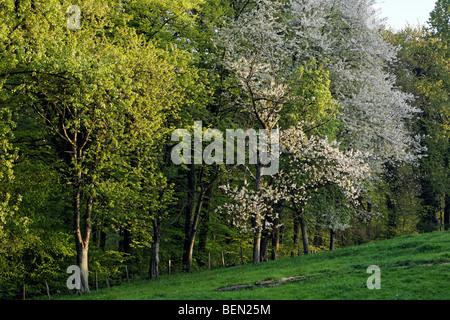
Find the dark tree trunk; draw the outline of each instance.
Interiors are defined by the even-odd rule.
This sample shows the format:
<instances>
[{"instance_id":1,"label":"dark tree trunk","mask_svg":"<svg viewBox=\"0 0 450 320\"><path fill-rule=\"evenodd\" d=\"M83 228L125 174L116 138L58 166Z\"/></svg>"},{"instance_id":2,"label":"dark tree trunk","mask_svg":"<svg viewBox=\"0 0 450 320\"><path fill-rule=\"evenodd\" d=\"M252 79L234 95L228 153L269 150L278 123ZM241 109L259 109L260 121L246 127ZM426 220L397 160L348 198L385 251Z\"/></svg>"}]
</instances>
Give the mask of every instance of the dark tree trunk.
<instances>
[{"instance_id":1,"label":"dark tree trunk","mask_svg":"<svg viewBox=\"0 0 450 320\"><path fill-rule=\"evenodd\" d=\"M440 201L438 201L437 196L438 192L433 184L430 177L429 178L430 173L425 173L428 175L421 179L421 192L420 197L423 201L424 213L421 218L418 224L418 228L419 232L423 233L432 232L438 230L439 223L436 218L436 214L440 209Z\"/></svg>"},{"instance_id":2,"label":"dark tree trunk","mask_svg":"<svg viewBox=\"0 0 450 320\"><path fill-rule=\"evenodd\" d=\"M444 217L444 230L449 230L450 228L450 194L448 193L446 193L445 198Z\"/></svg>"},{"instance_id":3,"label":"dark tree trunk","mask_svg":"<svg viewBox=\"0 0 450 320\"><path fill-rule=\"evenodd\" d=\"M131 233L128 227L129 226L126 226L123 231L123 235L122 250L124 253L130 254L131 252L131 241L132 243L131 237Z\"/></svg>"},{"instance_id":4,"label":"dark tree trunk","mask_svg":"<svg viewBox=\"0 0 450 320\"><path fill-rule=\"evenodd\" d=\"M195 241L195 231L193 231L190 235L188 241L187 250L187 254L185 264L185 270L188 274L189 273L192 271L193 257L193 252Z\"/></svg>"},{"instance_id":5,"label":"dark tree trunk","mask_svg":"<svg viewBox=\"0 0 450 320\"><path fill-rule=\"evenodd\" d=\"M204 193L205 192L201 191L196 205L195 208L193 219L188 236L187 244L186 249L187 247L186 264L186 272L191 272L192 270L193 252L195 240L198 228L201 209L203 204Z\"/></svg>"},{"instance_id":6,"label":"dark tree trunk","mask_svg":"<svg viewBox=\"0 0 450 320\"><path fill-rule=\"evenodd\" d=\"M151 256L149 274L150 279L159 279L159 275L160 255L161 251L160 247L162 235L162 220L163 215L162 208L157 217L152 220L153 228L153 241L151 251ZM162 194L159 195L162 197Z\"/></svg>"},{"instance_id":7,"label":"dark tree trunk","mask_svg":"<svg viewBox=\"0 0 450 320\"><path fill-rule=\"evenodd\" d=\"M334 250L335 246L336 231L335 231L332 229L330 229L330 248L329 246L330 251Z\"/></svg>"},{"instance_id":8,"label":"dark tree trunk","mask_svg":"<svg viewBox=\"0 0 450 320\"><path fill-rule=\"evenodd\" d=\"M293 221L293 229L294 227L293 235L293 239L294 247L298 249L296 250L299 250L300 239L301 235L300 221L300 217L296 215L295 214Z\"/></svg>"},{"instance_id":9,"label":"dark tree trunk","mask_svg":"<svg viewBox=\"0 0 450 320\"><path fill-rule=\"evenodd\" d=\"M387 217L387 223L388 229L387 234L388 238L394 238L396 235L396 231L398 227L398 216L396 211L396 207L393 202L389 194L386 194L386 204L388 212Z\"/></svg>"},{"instance_id":10,"label":"dark tree trunk","mask_svg":"<svg viewBox=\"0 0 450 320\"><path fill-rule=\"evenodd\" d=\"M267 261L268 261L268 248L270 240L270 236L269 232L263 232L260 245L260 254L261 256L260 261L264 262Z\"/></svg>"},{"instance_id":11,"label":"dark tree trunk","mask_svg":"<svg viewBox=\"0 0 450 320\"><path fill-rule=\"evenodd\" d=\"M271 258L272 260L276 260L280 242L280 229L279 224L281 217L281 216L283 209L284 201L280 201L282 202L278 202L275 206L275 211L277 215L273 222L273 230L271 240L272 238L272 249Z\"/></svg>"},{"instance_id":12,"label":"dark tree trunk","mask_svg":"<svg viewBox=\"0 0 450 320\"><path fill-rule=\"evenodd\" d=\"M186 272L191 272L192 268L193 252L196 235L198 230L201 211L205 197L205 195L210 194L214 183L218 176L219 169L218 167L216 173L207 186L203 182L204 169L202 166L198 179L198 183L196 183L196 176L194 167L192 164L188 176L188 205L186 218L185 237L183 264L184 262ZM200 186L198 193L196 196L196 189Z\"/></svg>"},{"instance_id":13,"label":"dark tree trunk","mask_svg":"<svg viewBox=\"0 0 450 320\"><path fill-rule=\"evenodd\" d=\"M308 238L307 229L307 225L304 219L303 218L299 218L300 222L302 236L303 246L303 250L304 254L309 254L310 252Z\"/></svg>"},{"instance_id":14,"label":"dark tree trunk","mask_svg":"<svg viewBox=\"0 0 450 320\"><path fill-rule=\"evenodd\" d=\"M204 201L204 213L201 219L202 225L199 232L199 250L202 252L206 253L206 247L209 234L210 218L211 203L212 189L214 188L209 188L206 194ZM206 262L202 262L202 265L207 263Z\"/></svg>"},{"instance_id":15,"label":"dark tree trunk","mask_svg":"<svg viewBox=\"0 0 450 320\"><path fill-rule=\"evenodd\" d=\"M272 260L276 260L278 257L278 253L280 241L280 230L279 228L275 228L272 238L272 249L271 258Z\"/></svg>"}]
</instances>

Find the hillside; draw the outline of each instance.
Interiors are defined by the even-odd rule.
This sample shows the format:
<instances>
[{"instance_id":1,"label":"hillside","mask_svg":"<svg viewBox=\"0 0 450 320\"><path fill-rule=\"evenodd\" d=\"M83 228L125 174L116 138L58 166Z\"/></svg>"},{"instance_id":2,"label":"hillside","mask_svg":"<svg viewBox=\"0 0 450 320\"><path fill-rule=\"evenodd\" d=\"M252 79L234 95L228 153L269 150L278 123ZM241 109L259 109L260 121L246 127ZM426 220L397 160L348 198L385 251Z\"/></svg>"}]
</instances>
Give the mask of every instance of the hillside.
<instances>
[{"instance_id":1,"label":"hillside","mask_svg":"<svg viewBox=\"0 0 450 320\"><path fill-rule=\"evenodd\" d=\"M60 297L64 299L95 299L108 300L119 299L142 300L153 299L176 300L180 299L195 300L217 299L294 300L302 299L325 300L332 299L355 300L377 299L390 300L445 300L450 298L450 231L415 235L410 235L388 240L379 241L318 254L302 256L263 263L257 266L248 265L217 269L187 274L164 275L158 280L142 280L123 285L91 292L80 297L75 295ZM366 283L371 274L367 273L367 268L373 264L381 269L381 289L368 290ZM217 291L219 289L241 284L242 289L233 291Z\"/></svg>"}]
</instances>

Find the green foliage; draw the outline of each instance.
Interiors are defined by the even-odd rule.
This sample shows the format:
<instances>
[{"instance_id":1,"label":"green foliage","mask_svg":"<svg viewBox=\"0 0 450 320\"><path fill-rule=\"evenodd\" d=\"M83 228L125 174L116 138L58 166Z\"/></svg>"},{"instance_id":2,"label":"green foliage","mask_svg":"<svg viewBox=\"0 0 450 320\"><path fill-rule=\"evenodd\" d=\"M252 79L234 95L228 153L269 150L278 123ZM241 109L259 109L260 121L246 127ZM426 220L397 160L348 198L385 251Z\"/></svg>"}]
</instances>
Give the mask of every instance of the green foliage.
<instances>
[{"instance_id":1,"label":"green foliage","mask_svg":"<svg viewBox=\"0 0 450 320\"><path fill-rule=\"evenodd\" d=\"M196 21L198 13L205 0L176 0L172 1L156 0L135 0L125 3L123 6L125 13L130 16L130 26L134 28L138 33L142 33L146 35L147 39L151 39L155 38L165 44L172 43L177 43L183 45L183 42L189 39L189 31Z\"/></svg>"},{"instance_id":2,"label":"green foliage","mask_svg":"<svg viewBox=\"0 0 450 320\"><path fill-rule=\"evenodd\" d=\"M347 229L349 226L350 220L354 209L346 205L348 200L341 190L335 186L330 186L315 192L308 204L305 210L312 221L312 225L321 231L321 229L339 231Z\"/></svg>"},{"instance_id":3,"label":"green foliage","mask_svg":"<svg viewBox=\"0 0 450 320\"><path fill-rule=\"evenodd\" d=\"M302 122L309 124L314 128L313 133L320 133L327 136L331 139L336 138L337 130L339 122L337 116L339 115L340 107L338 103L332 96L330 89L331 80L328 72L317 61L313 60L298 68L292 75L292 88L294 97L294 102L287 105L280 121L280 127L287 128Z\"/></svg>"},{"instance_id":4,"label":"green foliage","mask_svg":"<svg viewBox=\"0 0 450 320\"><path fill-rule=\"evenodd\" d=\"M214 267L220 265L222 251L227 265L251 260L253 234L239 232L224 215L214 210L228 201L217 187L226 184L239 185L254 174L254 168L243 167L195 165L195 178L189 177L189 167L173 165L170 158L172 132L180 127L192 131L193 121L202 120L205 126L221 130L254 127L254 119L237 107L246 99L247 94L235 75L223 66L221 47L217 45L218 30L255 8L255 1L239 0L75 0L3 0L0 5L0 298L20 298L24 282L31 297L45 293L45 281L58 293L65 293L66 267L77 262L74 241L74 208L79 195L80 232L90 246L89 261L91 279L96 270L102 279L107 271L112 284L122 283L125 263L133 275L147 274L152 246L156 240L161 242L161 272L167 272L166 260L171 259L174 273L182 270L183 242L188 235L189 213L203 195L194 249L194 270L207 268L209 253ZM446 209L444 198L449 195L450 110L448 106L450 79L448 49L448 0L438 0L430 19L430 29L406 29L395 34L385 31L385 38L400 48L397 62L389 66L397 76L397 86L417 97L412 104L423 112L407 123L422 140L428 151L417 167L406 165L387 166L361 200L363 210L384 213L371 222L361 221L356 209L345 206L345 199L340 191L332 187L310 192L312 197L305 208L311 249L327 250L328 228L338 229L337 246L437 229L439 212ZM290 56L290 49L283 57L286 68L272 75L274 80L287 85L286 98L276 108L280 130L304 123L307 134L340 141L343 150L350 138L341 117L343 110L336 97L338 71L329 66L337 61L297 60L322 55L309 44L304 57ZM350 51L340 34L348 32L339 10L330 9L330 25L322 31L338 39L341 58L352 65L352 77L357 74L357 66L378 62L378 56L367 62L365 56L370 49ZM242 267L242 282L292 275L299 272L293 264L298 262L312 273L320 259L305 257L266 265L282 268L275 272L264 265L253 274L248 266ZM286 257L299 250L293 239L293 215L287 208L280 212L280 240L277 257ZM418 246L406 241L416 254L438 259L433 255L447 247L428 242ZM81 29L69 29L67 8L77 4L81 11ZM230 281L235 274L216 270L206 274L215 286ZM350 270L361 268L362 260L354 260L343 273L343 278L354 284ZM388 264L415 265L415 258L405 255L397 260L386 260ZM349 80L349 96L360 89L358 83ZM184 293L172 292L169 284L166 297L184 297ZM287 286L286 297L297 297L294 286ZM265 288L250 297L263 297ZM331 262L326 269L341 270ZM204 283L199 288L210 290L212 285ZM340 251L343 257L357 250ZM282 158L281 169L289 170ZM199 290L190 297L203 296ZM330 261L339 258L330 252ZM267 47L268 54L278 48ZM274 180L267 178L264 182L270 185ZM212 183L206 195L201 193ZM342 284L334 278L335 287Z\"/></svg>"},{"instance_id":5,"label":"green foliage","mask_svg":"<svg viewBox=\"0 0 450 320\"><path fill-rule=\"evenodd\" d=\"M26 221L18 219L16 220L13 216L17 208L17 202L22 198L14 199L9 191L11 182L14 178L13 164L15 159L17 159L17 155L16 150L14 150L11 143L11 139L13 138L12 129L15 124L12 121L10 110L0 106L0 239L6 236L4 229L7 224L12 224L20 228L21 223L26 224Z\"/></svg>"},{"instance_id":6,"label":"green foliage","mask_svg":"<svg viewBox=\"0 0 450 320\"><path fill-rule=\"evenodd\" d=\"M450 0L438 0L433 11L431 12L430 16L429 23L434 31L441 36L443 40L447 42L447 45L450 38Z\"/></svg>"},{"instance_id":7,"label":"green foliage","mask_svg":"<svg viewBox=\"0 0 450 320\"><path fill-rule=\"evenodd\" d=\"M448 55L448 43L443 40L446 35L439 33L434 34L424 29L415 29L407 28L398 33L386 35L394 45L400 45L399 57L400 63L395 68L399 85L406 91L414 94L416 98L413 102L422 112L419 118L411 124L417 133L424 136L423 143L427 147L426 156L420 160L419 173L414 174L419 180L421 190L419 196L421 200L421 207L417 211L420 215L418 226L419 230L425 232L436 230L438 226L437 213L441 211L441 200L449 191L449 161L450 137L449 133L450 117L448 105L450 81L450 65ZM436 12L442 9L443 1L438 1ZM436 17L432 12L432 22Z\"/></svg>"}]
</instances>

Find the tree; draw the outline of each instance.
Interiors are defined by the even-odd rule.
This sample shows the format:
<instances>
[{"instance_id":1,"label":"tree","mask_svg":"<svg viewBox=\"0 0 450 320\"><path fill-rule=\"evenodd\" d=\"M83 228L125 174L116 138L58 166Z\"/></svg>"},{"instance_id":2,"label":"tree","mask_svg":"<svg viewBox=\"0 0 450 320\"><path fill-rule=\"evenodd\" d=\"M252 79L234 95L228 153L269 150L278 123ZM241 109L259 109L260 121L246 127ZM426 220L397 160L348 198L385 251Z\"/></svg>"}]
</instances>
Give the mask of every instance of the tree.
<instances>
[{"instance_id":1,"label":"tree","mask_svg":"<svg viewBox=\"0 0 450 320\"><path fill-rule=\"evenodd\" d=\"M418 225L420 231L427 232L438 229L437 213L441 211L441 202L445 204L448 191L448 166L449 132L448 89L450 82L448 63L448 52L447 45L438 34L434 35L423 28L406 28L400 32L386 36L395 45L399 45L403 48L399 52L399 63L392 65L398 77L398 84L406 91L416 95L414 105L422 111L419 117L413 121L411 125L418 134L424 136L423 143L427 150L426 157L420 158L418 174L421 187L419 198L422 202L422 216Z\"/></svg>"},{"instance_id":2,"label":"tree","mask_svg":"<svg viewBox=\"0 0 450 320\"><path fill-rule=\"evenodd\" d=\"M289 203L301 224L304 252L309 254L305 216L305 207L312 195L312 191L321 188L334 185L342 191L347 200L346 204L358 205L358 200L363 188L363 183L370 173L370 169L363 154L357 151L350 150L345 152L339 150L339 144L335 142L329 142L325 139L321 139L315 136L307 137L300 125L282 131L281 135L283 159L286 165L282 171L273 177L274 181L273 185L263 184L259 190L250 190L246 181L242 187L221 186L225 193L230 196L232 202L225 204L217 209L226 211L231 217L232 223L245 232L251 231L272 230L278 226L273 223L279 220L278 212L275 208L277 203L282 202L285 207ZM339 221L339 217L329 214L327 218L336 230L343 227L343 222ZM254 221L260 222L255 227Z\"/></svg>"},{"instance_id":3,"label":"tree","mask_svg":"<svg viewBox=\"0 0 450 320\"><path fill-rule=\"evenodd\" d=\"M343 124L343 129L337 134L350 147L371 153L370 160L373 168L379 168L384 162L393 159L401 161L413 161L417 159L417 152L422 150L417 137L413 138L405 123L419 111L408 104L409 96L394 88L394 78L384 71L385 66L395 58L395 49L381 37L379 25L368 25L371 2L361 1L356 4L352 1L292 1L288 3L261 0L256 2L252 10L247 11L218 31L219 44L225 51L223 62L225 68L234 73L242 91L242 95L235 105L239 110L248 114L258 127L271 130L278 125L280 117L289 117L289 108L285 107L292 103L291 111L300 110L301 100L308 98L308 92L296 91L300 77L291 77L299 67L312 60L326 61L324 68L329 72L332 97L343 107L339 118ZM255 191L259 188L262 178L261 172L262 167L259 163L255 169ZM255 238L255 251L260 237L257 230ZM302 114L302 120L307 120L308 114ZM254 251L255 264L259 255ZM330 107L333 113L337 107ZM255 220L255 226L260 223ZM307 108L308 112L315 113Z\"/></svg>"},{"instance_id":4,"label":"tree","mask_svg":"<svg viewBox=\"0 0 450 320\"><path fill-rule=\"evenodd\" d=\"M282 148L285 158L286 166L276 178L276 188L290 204L301 226L304 252L309 253L305 215L305 208L312 195L311 191L324 187L335 186L342 192L346 199L345 204L359 207L358 200L362 193L364 187L364 183L370 175L370 167L366 162L366 158L361 152L352 150L343 151L339 150L339 144L335 141L330 142L326 139L322 139L314 136L308 137L304 132L301 126L294 126L282 132ZM334 215L334 210L325 216L328 221L328 225L333 226L334 231L345 228L346 223L342 221L340 215ZM326 213L321 211L321 215Z\"/></svg>"},{"instance_id":5,"label":"tree","mask_svg":"<svg viewBox=\"0 0 450 320\"><path fill-rule=\"evenodd\" d=\"M129 20L129 26L133 28L137 33L145 36L147 40L158 40L163 47L168 44L176 44L182 46L189 45L190 33L196 29L191 27L195 25L198 14L202 9L206 0L175 0L171 1L157 0L139 0L122 3L122 8Z\"/></svg>"},{"instance_id":6,"label":"tree","mask_svg":"<svg viewBox=\"0 0 450 320\"><path fill-rule=\"evenodd\" d=\"M336 235L338 231L343 231L350 227L352 215L357 209L348 205L348 199L340 189L340 188L333 185L321 188L312 194L310 200L307 204L305 210L306 214L304 220L310 220L316 227L316 229L320 230L324 229L329 231L330 235L330 239L329 250L334 250L335 247Z\"/></svg>"},{"instance_id":7,"label":"tree","mask_svg":"<svg viewBox=\"0 0 450 320\"><path fill-rule=\"evenodd\" d=\"M434 9L430 14L429 24L431 28L436 34L440 36L440 38L448 44L450 37L450 0L437 0Z\"/></svg>"},{"instance_id":8,"label":"tree","mask_svg":"<svg viewBox=\"0 0 450 320\"><path fill-rule=\"evenodd\" d=\"M435 9L431 13L429 23L432 27L434 38L441 40L446 44L447 49L442 52L447 61L449 60L448 48L450 37L450 2L447 0L440 0L436 2ZM444 199L444 215L443 222L445 230L450 230L450 191L446 189ZM443 127L448 137L449 124L448 117L449 119L448 108L440 108L440 111L446 119L443 123ZM446 85L444 88L448 88L449 71L447 67L441 75ZM445 166L447 169L444 176L448 178L449 159L447 155L445 161ZM446 91L448 96L448 89Z\"/></svg>"},{"instance_id":9,"label":"tree","mask_svg":"<svg viewBox=\"0 0 450 320\"><path fill-rule=\"evenodd\" d=\"M11 199L11 193L7 191L8 182L14 179L13 168L14 161L17 157L17 153L13 148L11 144L12 134L12 128L15 124L12 122L10 110L3 107L0 110L0 169L1 167L0 176L0 182L2 187L0 190L0 234L3 238L4 234L3 228L7 222L13 222L12 216L17 209L16 203L14 205L15 199ZM16 223L20 223L20 221L16 221Z\"/></svg>"},{"instance_id":10,"label":"tree","mask_svg":"<svg viewBox=\"0 0 450 320\"><path fill-rule=\"evenodd\" d=\"M95 206L101 191L115 192L100 186L117 172L115 167L126 161L123 153L139 145L140 139L146 139L145 146L149 151L142 157L152 157L147 153L154 151L163 133L164 118L176 117L176 108L184 88L174 85L178 78L173 59L144 40L133 31L125 26L118 26L113 34L109 33L111 24L120 12L106 3L86 2L81 9L86 20L80 30L68 30L64 23L64 12L56 1L44 4L36 4L20 23L24 27L14 31L18 39L15 53L17 63L2 74L7 84L22 94L26 103L32 106L38 115L44 119L49 130L65 143L65 152L61 157L66 161L68 182L73 186L73 227L77 252L77 263L80 267L82 278L82 292L88 292L88 250L95 214ZM82 221L82 210L86 211ZM46 23L34 23L41 20ZM53 16L45 16L51 12Z\"/></svg>"},{"instance_id":11,"label":"tree","mask_svg":"<svg viewBox=\"0 0 450 320\"><path fill-rule=\"evenodd\" d=\"M284 103L289 100L290 90L288 83L288 65L291 61L288 47L284 37L284 26L277 16L278 2L273 3L263 0L257 2L254 10L242 13L238 18L229 22L226 27L219 30L218 38L218 45L224 49L225 55L223 62L224 67L232 72L236 77L242 92L235 106L242 112L249 115L253 125L265 130L270 138L277 134L276 129ZM252 228L255 234L254 238L253 263L258 264L260 260L260 250L262 227L261 215L258 211L252 217ZM254 183L254 191L259 193L263 180L264 171L267 170L261 162L261 148L256 153L257 162L255 166ZM264 195L256 196L258 198L264 199ZM272 157L275 150L271 149Z\"/></svg>"},{"instance_id":12,"label":"tree","mask_svg":"<svg viewBox=\"0 0 450 320\"><path fill-rule=\"evenodd\" d=\"M339 135L350 147L366 152L372 152L371 162L373 167L381 165L392 158L402 161L413 161L421 150L418 139L413 137L405 123L419 111L408 103L411 97L395 88L395 79L383 69L395 59L396 49L382 38L381 25L372 19L371 1L299 1L292 1L285 10L291 49L290 53L295 57L296 61L307 61L313 57L318 61L326 61L325 68L330 72L331 92L342 108L339 118L344 125Z\"/></svg>"},{"instance_id":13,"label":"tree","mask_svg":"<svg viewBox=\"0 0 450 320\"><path fill-rule=\"evenodd\" d=\"M220 186L224 193L229 197L230 201L216 208L216 211L224 211L229 217L229 221L243 233L256 234L260 236L264 232L270 233L278 226L277 222L279 218L279 213L274 208L276 204L280 201L283 195L275 190L271 186L266 183L261 185L259 189L249 188L249 183L245 180L242 186L231 187L229 184ZM254 245L253 256L253 264L256 259L258 264L261 260L261 250L256 250L258 257L255 257L255 247Z\"/></svg>"}]
</instances>

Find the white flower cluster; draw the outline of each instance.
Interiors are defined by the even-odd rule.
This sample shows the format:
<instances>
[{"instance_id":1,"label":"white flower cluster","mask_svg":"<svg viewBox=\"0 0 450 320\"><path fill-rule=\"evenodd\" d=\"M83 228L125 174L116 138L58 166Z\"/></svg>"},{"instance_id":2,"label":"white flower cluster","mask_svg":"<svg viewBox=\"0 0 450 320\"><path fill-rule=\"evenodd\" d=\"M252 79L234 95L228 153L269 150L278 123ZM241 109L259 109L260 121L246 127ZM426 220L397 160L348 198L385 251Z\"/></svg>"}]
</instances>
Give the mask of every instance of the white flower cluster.
<instances>
[{"instance_id":1,"label":"white flower cluster","mask_svg":"<svg viewBox=\"0 0 450 320\"><path fill-rule=\"evenodd\" d=\"M272 186L265 184L261 186L257 192L250 187L245 179L244 184L241 188L236 187L232 188L229 184L220 187L230 198L232 201L218 207L215 211L222 211L229 215L230 219L229 221L241 231L246 232L258 233L264 230L271 230L279 225L274 225L274 221L278 221L278 215L273 208L275 203L279 201L283 195L275 190Z\"/></svg>"},{"instance_id":2,"label":"white flower cluster","mask_svg":"<svg viewBox=\"0 0 450 320\"><path fill-rule=\"evenodd\" d=\"M243 90L242 102L240 104L241 109L250 115L266 129L273 129L277 124L283 104L289 99L290 92L286 77L288 73L291 55L285 38L286 32L286 25L279 16L277 9L283 5L279 1L257 0L257 9L243 15L237 20L230 21L226 28L219 30L217 45L225 49L224 67L234 72Z\"/></svg>"},{"instance_id":3,"label":"white flower cluster","mask_svg":"<svg viewBox=\"0 0 450 320\"><path fill-rule=\"evenodd\" d=\"M337 142L328 142L328 140L317 137L308 137L302 129L302 125L297 125L281 132L281 149L286 166L286 170L282 170L274 178L271 184L262 184L257 191L248 187L247 180L241 188L225 185L220 188L230 197L231 201L217 208L216 210L225 212L231 217L230 222L241 230L247 232L258 232L262 230L270 230L275 227L272 221L278 221L278 213L274 211L274 205L282 200L291 202L294 207L303 208L311 196L311 191L330 185L336 185L341 189L348 199L350 204L357 204L357 200L363 188L364 181L370 176L370 167L365 161L367 156L356 150L341 151Z\"/></svg>"},{"instance_id":4,"label":"white flower cluster","mask_svg":"<svg viewBox=\"0 0 450 320\"><path fill-rule=\"evenodd\" d=\"M284 198L292 202L294 206L303 207L305 206L311 195L309 191L313 190L317 191L318 188L330 185L336 185L342 190L349 200L355 204L363 189L364 182L370 175L370 167L366 162L367 156L359 151L352 150L342 151L339 145L336 141L329 142L328 140L313 136L309 137L303 132L302 124L282 131L281 136L281 144L282 152L286 154L287 170L281 170L275 181L277 192L283 194Z\"/></svg>"}]
</instances>

